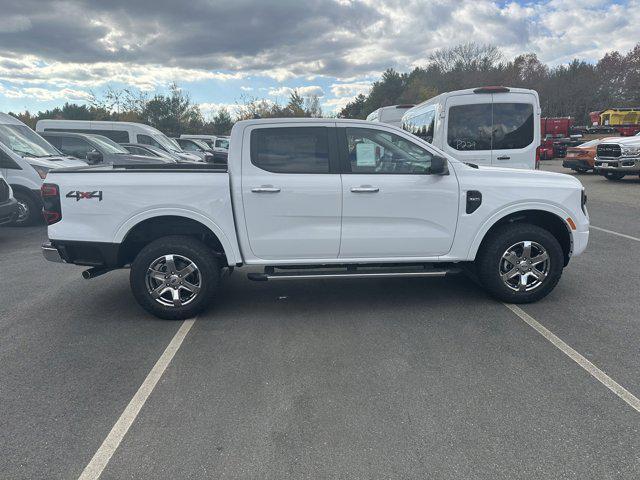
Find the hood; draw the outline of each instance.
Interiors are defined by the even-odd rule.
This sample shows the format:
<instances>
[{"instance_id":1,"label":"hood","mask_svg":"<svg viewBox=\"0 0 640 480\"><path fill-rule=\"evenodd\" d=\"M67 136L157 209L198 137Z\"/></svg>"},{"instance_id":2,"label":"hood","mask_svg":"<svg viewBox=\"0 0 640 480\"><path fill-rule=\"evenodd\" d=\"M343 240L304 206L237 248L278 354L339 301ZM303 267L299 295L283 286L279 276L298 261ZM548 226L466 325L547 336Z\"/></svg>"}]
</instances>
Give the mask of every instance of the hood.
<instances>
[{"instance_id":1,"label":"hood","mask_svg":"<svg viewBox=\"0 0 640 480\"><path fill-rule=\"evenodd\" d=\"M578 179L571 175L560 173L537 170L518 169L501 167L481 166L477 168L458 163L455 166L456 171L466 176L481 175L487 178L495 178L496 183L500 183L500 179L524 181L534 183L544 183L549 182L556 183L561 183L579 188L583 188L582 184Z\"/></svg>"},{"instance_id":2,"label":"hood","mask_svg":"<svg viewBox=\"0 0 640 480\"><path fill-rule=\"evenodd\" d=\"M607 143L607 144L630 145L640 145L640 137L634 136L629 137L610 137L602 141L601 144Z\"/></svg>"},{"instance_id":3,"label":"hood","mask_svg":"<svg viewBox=\"0 0 640 480\"><path fill-rule=\"evenodd\" d=\"M175 154L182 158L182 159L190 161L202 161L201 157L197 155L184 152L175 152Z\"/></svg>"},{"instance_id":4,"label":"hood","mask_svg":"<svg viewBox=\"0 0 640 480\"><path fill-rule=\"evenodd\" d=\"M21 157L28 163L35 166L39 166L51 169L70 167L86 166L87 162L78 159L73 157L58 156L60 157L42 157L38 158L34 157Z\"/></svg>"}]
</instances>

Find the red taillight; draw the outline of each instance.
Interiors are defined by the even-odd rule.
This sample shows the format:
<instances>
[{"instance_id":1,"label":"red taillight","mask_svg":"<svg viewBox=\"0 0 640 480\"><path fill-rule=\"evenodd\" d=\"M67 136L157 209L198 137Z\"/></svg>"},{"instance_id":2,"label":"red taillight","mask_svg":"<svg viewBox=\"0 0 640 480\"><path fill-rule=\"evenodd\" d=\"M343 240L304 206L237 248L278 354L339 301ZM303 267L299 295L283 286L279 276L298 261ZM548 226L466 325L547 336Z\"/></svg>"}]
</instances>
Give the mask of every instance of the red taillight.
<instances>
[{"instance_id":1,"label":"red taillight","mask_svg":"<svg viewBox=\"0 0 640 480\"><path fill-rule=\"evenodd\" d=\"M43 202L43 216L47 224L50 225L59 222L62 218L61 206L60 201L59 188L56 184L44 183L41 187L41 194Z\"/></svg>"},{"instance_id":2,"label":"red taillight","mask_svg":"<svg viewBox=\"0 0 640 480\"><path fill-rule=\"evenodd\" d=\"M57 185L53 184L44 183L41 187L41 194L43 197L50 196L59 196L59 192L58 187Z\"/></svg>"}]
</instances>

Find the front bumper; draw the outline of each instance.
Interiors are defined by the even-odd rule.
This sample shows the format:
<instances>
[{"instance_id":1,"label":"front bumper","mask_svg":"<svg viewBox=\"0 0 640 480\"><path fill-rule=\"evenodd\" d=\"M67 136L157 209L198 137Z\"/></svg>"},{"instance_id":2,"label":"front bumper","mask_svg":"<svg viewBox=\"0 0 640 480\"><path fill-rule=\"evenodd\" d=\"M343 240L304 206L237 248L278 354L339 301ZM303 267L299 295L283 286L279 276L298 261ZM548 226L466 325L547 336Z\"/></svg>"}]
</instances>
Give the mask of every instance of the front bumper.
<instances>
[{"instance_id":1,"label":"front bumper","mask_svg":"<svg viewBox=\"0 0 640 480\"><path fill-rule=\"evenodd\" d=\"M598 173L614 172L630 174L636 173L640 173L640 157L628 157L604 158L596 157L595 162L594 170Z\"/></svg>"},{"instance_id":2,"label":"front bumper","mask_svg":"<svg viewBox=\"0 0 640 480\"><path fill-rule=\"evenodd\" d=\"M588 170L594 168L587 160L581 159L568 159L566 156L562 164L564 168L577 169L584 169Z\"/></svg>"},{"instance_id":3,"label":"front bumper","mask_svg":"<svg viewBox=\"0 0 640 480\"><path fill-rule=\"evenodd\" d=\"M59 263L66 263L60 254L57 248L52 245L51 243L47 242L42 245L42 252L44 257L47 261Z\"/></svg>"},{"instance_id":4,"label":"front bumper","mask_svg":"<svg viewBox=\"0 0 640 480\"><path fill-rule=\"evenodd\" d=\"M18 214L18 206L17 202L14 198L10 198L9 200L0 204L0 225L10 223L16 219Z\"/></svg>"}]
</instances>

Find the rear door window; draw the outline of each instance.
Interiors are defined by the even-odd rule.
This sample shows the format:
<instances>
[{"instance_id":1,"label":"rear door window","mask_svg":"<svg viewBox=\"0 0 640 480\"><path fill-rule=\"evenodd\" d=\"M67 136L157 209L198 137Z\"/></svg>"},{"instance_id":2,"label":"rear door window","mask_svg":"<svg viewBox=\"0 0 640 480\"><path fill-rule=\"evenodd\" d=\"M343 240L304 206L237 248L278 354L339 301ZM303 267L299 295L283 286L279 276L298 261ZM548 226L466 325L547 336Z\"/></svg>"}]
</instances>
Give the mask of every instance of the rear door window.
<instances>
[{"instance_id":1,"label":"rear door window","mask_svg":"<svg viewBox=\"0 0 640 480\"><path fill-rule=\"evenodd\" d=\"M275 173L288 173L307 174L330 173L328 127L283 127L281 128L262 128L254 130L251 134L251 163L260 169Z\"/></svg>"},{"instance_id":2,"label":"rear door window","mask_svg":"<svg viewBox=\"0 0 640 480\"><path fill-rule=\"evenodd\" d=\"M495 103L493 106L493 127L492 150L520 149L524 148L532 143L534 135L534 120L533 105L524 103Z\"/></svg>"},{"instance_id":3,"label":"rear door window","mask_svg":"<svg viewBox=\"0 0 640 480\"><path fill-rule=\"evenodd\" d=\"M492 105L489 103L478 104L460 105L450 107L449 112L447 139L448 145L453 148L460 151L468 151L491 150L492 136Z\"/></svg>"}]
</instances>

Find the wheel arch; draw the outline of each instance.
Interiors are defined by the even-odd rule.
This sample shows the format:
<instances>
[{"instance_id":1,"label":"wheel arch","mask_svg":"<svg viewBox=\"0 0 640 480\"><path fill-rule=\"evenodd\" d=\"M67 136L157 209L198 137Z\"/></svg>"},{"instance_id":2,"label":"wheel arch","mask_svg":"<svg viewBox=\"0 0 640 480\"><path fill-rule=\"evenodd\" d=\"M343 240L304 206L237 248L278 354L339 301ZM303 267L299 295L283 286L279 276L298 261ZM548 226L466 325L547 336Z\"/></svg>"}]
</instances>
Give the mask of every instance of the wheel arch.
<instances>
[{"instance_id":1,"label":"wheel arch","mask_svg":"<svg viewBox=\"0 0 640 480\"><path fill-rule=\"evenodd\" d=\"M212 222L204 222L199 218L192 218L197 215L190 215L171 213L164 213L142 218L134 217L137 221L130 220L119 229L114 243L119 244L118 255L118 263L122 265L132 262L139 251L150 242L164 236L175 235L185 235L197 238L221 256L222 264L235 265L234 251L228 239L222 230Z\"/></svg>"},{"instance_id":2,"label":"wheel arch","mask_svg":"<svg viewBox=\"0 0 640 480\"><path fill-rule=\"evenodd\" d=\"M523 208L513 211L512 210L498 214L487 221L479 232L470 248L469 254L469 258L474 259L488 237L504 224L520 222L533 224L543 228L553 234L560 244L563 250L565 266L567 265L573 251L573 236L571 232L571 228L565 219L571 216L557 207L539 206L527 208Z\"/></svg>"}]
</instances>

